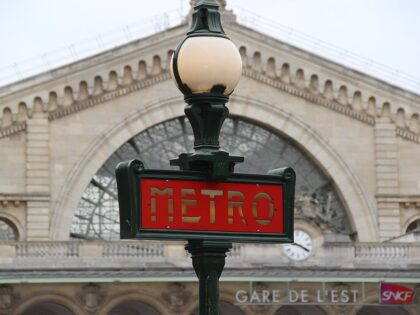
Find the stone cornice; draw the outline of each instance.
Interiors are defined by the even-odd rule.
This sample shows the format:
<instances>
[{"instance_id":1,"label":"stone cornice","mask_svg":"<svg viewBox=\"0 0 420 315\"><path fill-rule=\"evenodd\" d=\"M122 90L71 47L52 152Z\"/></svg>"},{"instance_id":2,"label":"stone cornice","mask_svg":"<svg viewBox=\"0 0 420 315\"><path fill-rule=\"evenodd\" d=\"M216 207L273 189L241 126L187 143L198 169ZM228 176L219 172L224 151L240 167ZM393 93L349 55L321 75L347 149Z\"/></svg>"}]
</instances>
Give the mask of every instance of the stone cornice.
<instances>
[{"instance_id":1,"label":"stone cornice","mask_svg":"<svg viewBox=\"0 0 420 315\"><path fill-rule=\"evenodd\" d=\"M168 68L162 66L162 57L155 55L151 66L147 66L144 61L140 61L137 73L132 73L130 66L124 66L124 76L119 78L116 71L110 71L106 90L103 86L104 82L101 76L96 76L92 89L88 88L86 81L80 81L79 91L75 91L69 86L64 89L64 96L60 99L61 105L57 101L57 94L54 90L50 92L50 97L47 104L39 97L35 98L31 109L27 108L26 104L19 103L19 110L18 114L13 114L10 109L5 110L3 120L10 123L8 125L2 122L3 127L0 127L0 138L10 136L26 129L26 119L30 119L31 113L35 110L47 111L50 122L74 113L140 90L170 79ZM402 138L420 144L420 135L411 129L418 121L418 115L414 113L410 122L406 122L404 116L392 115L389 111L389 103L384 103L382 110L378 111L375 104L361 104L361 93L356 91L352 102L348 101L346 88L342 86L337 96L333 93L331 81L327 81L323 92L319 91L318 83L313 82L315 74L311 78L309 84L305 81L303 69L299 69L295 75L288 73L278 73L275 68L275 60L270 58L265 66L255 67L241 51L244 62L243 75L253 80L321 106L369 125L373 126L377 117L389 115L389 119L397 125L396 134ZM75 94L79 97L74 99ZM167 66L168 60L165 60Z\"/></svg>"},{"instance_id":2,"label":"stone cornice","mask_svg":"<svg viewBox=\"0 0 420 315\"><path fill-rule=\"evenodd\" d=\"M26 130L26 121L22 121L24 122L19 122L9 126L2 128L0 126L0 138L3 138L17 133L22 131Z\"/></svg>"},{"instance_id":3,"label":"stone cornice","mask_svg":"<svg viewBox=\"0 0 420 315\"><path fill-rule=\"evenodd\" d=\"M383 203L397 203L401 205L402 207L406 208L413 207L419 209L420 209L420 195L377 195L377 201Z\"/></svg>"},{"instance_id":4,"label":"stone cornice","mask_svg":"<svg viewBox=\"0 0 420 315\"><path fill-rule=\"evenodd\" d=\"M328 281L360 281L365 280L382 282L384 278L407 279L412 279L414 284L416 279L420 278L420 270L411 268L378 268L375 265L370 268L356 268L352 269L338 268L294 268L289 266L285 267L270 267L264 264L256 264L248 268L230 268L227 265L223 273L225 281L261 281L279 282L277 281L290 281L294 279L305 281L313 282L317 279L328 278ZM166 281L170 280L175 281L196 281L196 276L191 268L185 269L174 268L171 264L160 264L160 269L152 268L155 263L148 266L136 269L120 268L92 268L66 269L60 268L60 270L29 270L3 269L0 273L0 278L6 283L17 283L21 282L30 283L41 283L55 282L55 279L69 279L66 281L75 283L80 282L85 283L87 279L95 279L95 282L108 282L112 279L118 279L119 282L132 281L135 279L139 281L151 278L155 281Z\"/></svg>"},{"instance_id":5,"label":"stone cornice","mask_svg":"<svg viewBox=\"0 0 420 315\"><path fill-rule=\"evenodd\" d=\"M114 99L128 94L148 87L166 80L170 80L170 76L168 72L164 72L164 73L149 77L141 81L136 82L129 86L123 86L114 91L107 92L102 95L90 97L88 100L84 101L77 102L71 106L67 107L63 107L59 108L54 111L49 113L49 121L55 120L94 106Z\"/></svg>"},{"instance_id":6,"label":"stone cornice","mask_svg":"<svg viewBox=\"0 0 420 315\"><path fill-rule=\"evenodd\" d=\"M245 76L293 95L304 99L332 110L344 115L351 117L358 120L362 122L373 126L375 123L375 118L367 113L355 111L350 107L342 105L335 101L326 99L325 97L310 92L304 88L297 88L291 84L287 84L278 79L273 79L267 76L249 69L243 69L243 75Z\"/></svg>"},{"instance_id":7,"label":"stone cornice","mask_svg":"<svg viewBox=\"0 0 420 315\"><path fill-rule=\"evenodd\" d=\"M24 203L28 201L48 201L50 200L50 196L46 194L6 194L0 193L0 204L5 207L6 206L11 205L11 204L17 207L18 206L22 203Z\"/></svg>"},{"instance_id":8,"label":"stone cornice","mask_svg":"<svg viewBox=\"0 0 420 315\"><path fill-rule=\"evenodd\" d=\"M399 127L397 127L396 130L396 134L402 138L410 141L420 143L420 139L419 135L409 130Z\"/></svg>"},{"instance_id":9,"label":"stone cornice","mask_svg":"<svg viewBox=\"0 0 420 315\"><path fill-rule=\"evenodd\" d=\"M100 52L96 54L64 65L59 67L9 84L4 86L0 86L0 100L10 97L15 97L15 94L36 87L42 89L44 84L74 75L100 64L105 64L114 62L119 59L126 59L129 54L137 54L141 55L141 52L166 41L176 40L177 37L182 38L184 35L187 27L187 23L183 23L170 29L160 32L128 42L120 46Z\"/></svg>"},{"instance_id":10,"label":"stone cornice","mask_svg":"<svg viewBox=\"0 0 420 315\"><path fill-rule=\"evenodd\" d=\"M261 43L268 47L271 47L287 53L303 60L309 64L315 64L321 67L346 76L350 80L353 82L360 82L370 86L374 86L376 90L381 90L393 96L397 96L406 100L407 103L412 103L420 105L420 93L415 93L389 83L378 78L343 65L339 63L293 45L265 34L254 29L252 29L239 23L234 23L227 26L226 30L236 32L242 36L253 39L253 41Z\"/></svg>"},{"instance_id":11,"label":"stone cornice","mask_svg":"<svg viewBox=\"0 0 420 315\"><path fill-rule=\"evenodd\" d=\"M348 106L343 105L334 100L330 100L326 98L321 94L312 92L306 88L296 87L295 85L286 83L277 78L277 79L272 78L263 73L247 68L243 68L243 75L249 78L270 86L290 94L304 99L311 102L360 121L369 125L375 125L375 117L364 112L357 111ZM60 107L49 113L49 120L52 121L94 106L151 86L170 79L169 73L165 70L161 74L150 76L140 81L136 81L129 86L120 86L117 90L106 92L101 95L88 97L88 100L76 102L70 106L66 107ZM26 122L21 122L5 128L0 128L0 139L25 130L26 128ZM419 136L413 132L397 127L397 135L405 139L415 142L420 143Z\"/></svg>"}]
</instances>

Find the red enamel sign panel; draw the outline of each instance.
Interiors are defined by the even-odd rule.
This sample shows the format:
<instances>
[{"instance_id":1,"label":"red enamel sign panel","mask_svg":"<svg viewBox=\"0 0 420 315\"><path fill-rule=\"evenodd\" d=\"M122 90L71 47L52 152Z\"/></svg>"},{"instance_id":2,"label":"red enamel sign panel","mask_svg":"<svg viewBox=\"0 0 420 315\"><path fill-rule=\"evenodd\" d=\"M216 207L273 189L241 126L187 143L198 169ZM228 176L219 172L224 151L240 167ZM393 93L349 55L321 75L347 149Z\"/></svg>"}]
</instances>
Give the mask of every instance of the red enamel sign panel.
<instances>
[{"instance_id":1,"label":"red enamel sign panel","mask_svg":"<svg viewBox=\"0 0 420 315\"><path fill-rule=\"evenodd\" d=\"M282 233L284 229L283 224L283 187L279 185L244 183L209 182L195 181L151 179L141 179L140 185L141 189L141 229L150 229L198 231Z\"/></svg>"},{"instance_id":2,"label":"red enamel sign panel","mask_svg":"<svg viewBox=\"0 0 420 315\"><path fill-rule=\"evenodd\" d=\"M248 242L284 243L293 241L293 220L295 173L291 168L280 169L269 175L243 174L234 173L222 181L211 181L206 173L189 171L159 170L144 169L143 165L138 159L121 163L117 167L117 181L120 212L120 235L122 239L152 239L185 240L197 239Z\"/></svg>"}]
</instances>

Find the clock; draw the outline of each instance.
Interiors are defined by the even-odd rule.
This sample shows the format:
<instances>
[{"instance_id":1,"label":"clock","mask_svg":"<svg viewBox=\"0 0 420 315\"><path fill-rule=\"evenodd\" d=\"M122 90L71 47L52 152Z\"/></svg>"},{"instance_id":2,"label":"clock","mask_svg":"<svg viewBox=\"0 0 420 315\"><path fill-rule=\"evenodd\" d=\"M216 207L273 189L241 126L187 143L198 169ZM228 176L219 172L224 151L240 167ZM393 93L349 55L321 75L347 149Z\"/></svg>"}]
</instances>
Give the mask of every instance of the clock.
<instances>
[{"instance_id":1,"label":"clock","mask_svg":"<svg viewBox=\"0 0 420 315\"><path fill-rule=\"evenodd\" d=\"M312 253L313 245L312 239L309 234L302 230L296 229L294 232L294 243L290 244L283 244L283 250L287 257L293 260L297 261L301 261L309 257Z\"/></svg>"}]
</instances>

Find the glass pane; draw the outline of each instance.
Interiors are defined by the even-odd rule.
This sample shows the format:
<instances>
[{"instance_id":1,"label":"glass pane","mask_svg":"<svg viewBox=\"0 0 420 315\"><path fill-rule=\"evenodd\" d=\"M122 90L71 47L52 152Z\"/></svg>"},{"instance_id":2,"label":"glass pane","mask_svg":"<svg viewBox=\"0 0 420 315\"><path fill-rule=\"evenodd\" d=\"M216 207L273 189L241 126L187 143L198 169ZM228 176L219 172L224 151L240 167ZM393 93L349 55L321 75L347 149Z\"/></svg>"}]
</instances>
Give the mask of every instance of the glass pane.
<instances>
[{"instance_id":1,"label":"glass pane","mask_svg":"<svg viewBox=\"0 0 420 315\"><path fill-rule=\"evenodd\" d=\"M12 226L3 220L0 219L0 241L15 241L17 240L17 236L14 229L13 230Z\"/></svg>"},{"instance_id":2,"label":"glass pane","mask_svg":"<svg viewBox=\"0 0 420 315\"><path fill-rule=\"evenodd\" d=\"M416 220L409 224L409 226L407 228L406 233L412 232L415 231L420 231L420 220Z\"/></svg>"}]
</instances>

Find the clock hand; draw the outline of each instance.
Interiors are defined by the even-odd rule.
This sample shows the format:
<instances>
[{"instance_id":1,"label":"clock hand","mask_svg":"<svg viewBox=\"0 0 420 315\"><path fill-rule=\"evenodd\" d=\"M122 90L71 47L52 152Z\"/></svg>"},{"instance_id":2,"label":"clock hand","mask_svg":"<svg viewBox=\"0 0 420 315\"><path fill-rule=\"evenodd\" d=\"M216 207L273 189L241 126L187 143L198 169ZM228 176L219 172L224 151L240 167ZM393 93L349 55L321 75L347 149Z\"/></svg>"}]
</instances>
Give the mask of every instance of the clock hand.
<instances>
[{"instance_id":1,"label":"clock hand","mask_svg":"<svg viewBox=\"0 0 420 315\"><path fill-rule=\"evenodd\" d=\"M290 245L294 245L303 249L304 251L309 252L310 252L310 250L303 246L297 243L293 243Z\"/></svg>"}]
</instances>

